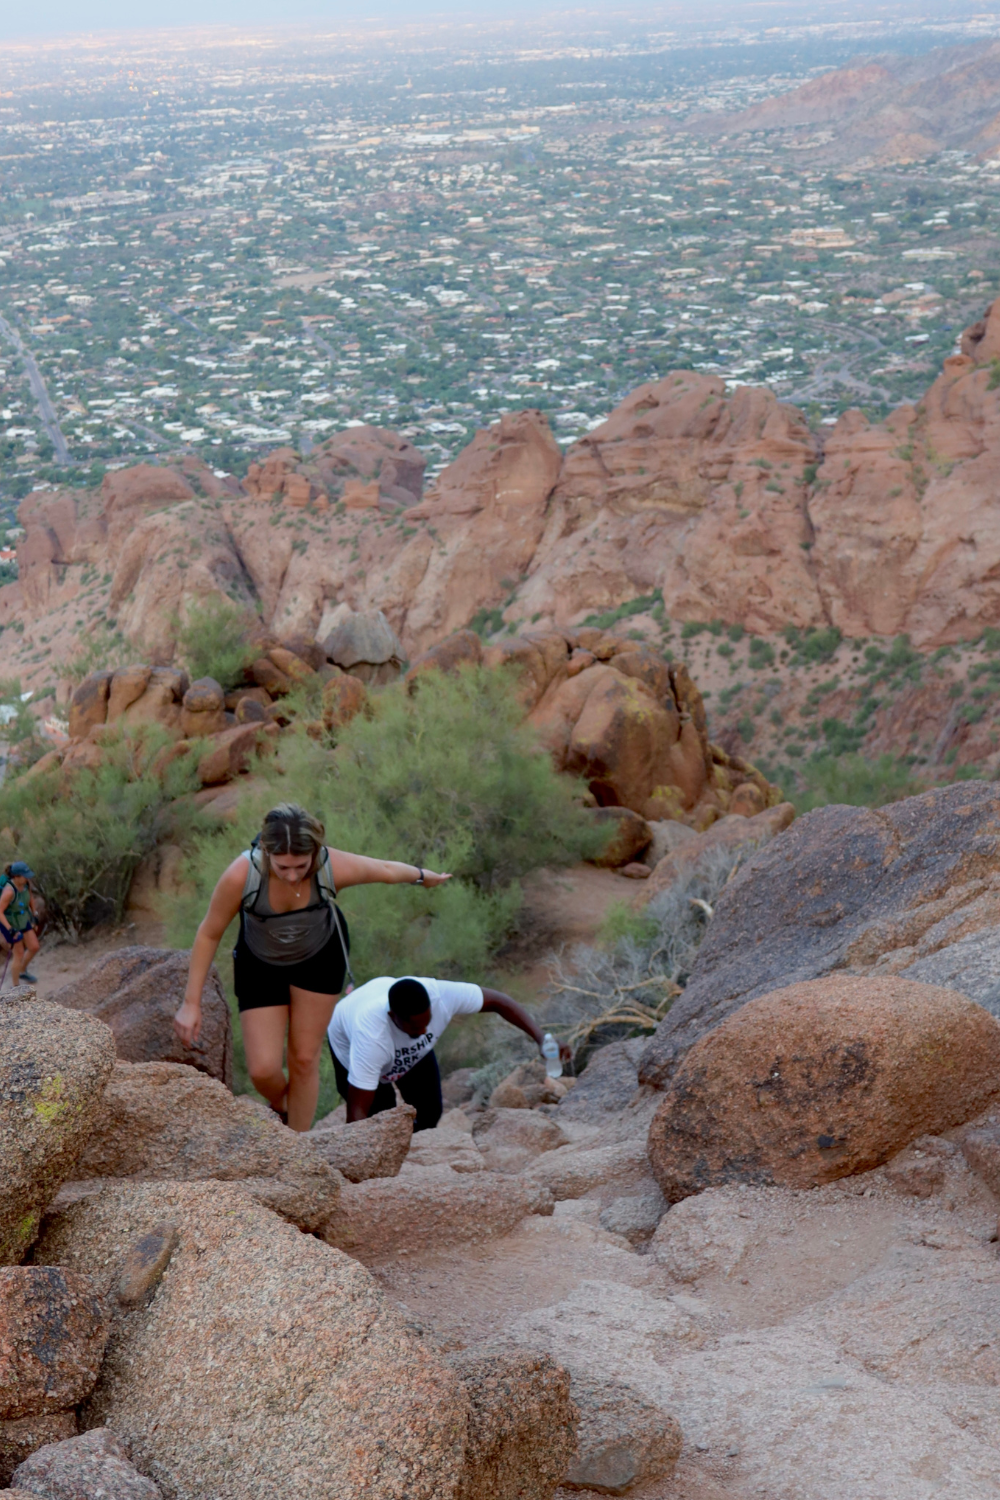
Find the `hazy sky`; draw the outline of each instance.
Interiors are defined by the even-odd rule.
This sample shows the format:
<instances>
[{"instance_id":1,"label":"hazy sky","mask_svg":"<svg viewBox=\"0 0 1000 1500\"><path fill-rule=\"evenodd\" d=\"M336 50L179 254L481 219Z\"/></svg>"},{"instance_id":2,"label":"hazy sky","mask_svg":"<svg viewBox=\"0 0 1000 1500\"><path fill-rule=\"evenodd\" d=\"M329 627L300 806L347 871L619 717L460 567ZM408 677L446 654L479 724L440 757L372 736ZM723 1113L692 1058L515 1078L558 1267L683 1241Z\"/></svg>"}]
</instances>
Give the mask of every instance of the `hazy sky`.
<instances>
[{"instance_id":1,"label":"hazy sky","mask_svg":"<svg viewBox=\"0 0 1000 1500\"><path fill-rule=\"evenodd\" d=\"M565 9L565 3L533 4L531 0L35 0L29 4L19 4L17 0L0 0L0 37L15 37L125 28L201 25L264 25L277 26L318 21L329 23L376 18L416 20L444 13L488 16L494 19L540 9Z\"/></svg>"}]
</instances>

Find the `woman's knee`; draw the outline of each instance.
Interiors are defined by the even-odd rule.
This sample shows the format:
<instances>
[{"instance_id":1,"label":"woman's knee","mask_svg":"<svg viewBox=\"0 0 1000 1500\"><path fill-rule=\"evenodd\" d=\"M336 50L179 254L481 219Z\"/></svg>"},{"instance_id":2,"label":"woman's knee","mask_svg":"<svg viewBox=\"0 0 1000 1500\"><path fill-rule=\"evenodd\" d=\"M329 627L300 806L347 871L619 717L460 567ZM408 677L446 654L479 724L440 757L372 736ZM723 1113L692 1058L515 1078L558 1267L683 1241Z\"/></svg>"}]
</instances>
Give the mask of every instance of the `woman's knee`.
<instances>
[{"instance_id":1,"label":"woman's knee","mask_svg":"<svg viewBox=\"0 0 1000 1500\"><path fill-rule=\"evenodd\" d=\"M288 1050L288 1066L290 1076L303 1077L311 1076L318 1068L320 1051L320 1046L294 1045L290 1044Z\"/></svg>"}]
</instances>

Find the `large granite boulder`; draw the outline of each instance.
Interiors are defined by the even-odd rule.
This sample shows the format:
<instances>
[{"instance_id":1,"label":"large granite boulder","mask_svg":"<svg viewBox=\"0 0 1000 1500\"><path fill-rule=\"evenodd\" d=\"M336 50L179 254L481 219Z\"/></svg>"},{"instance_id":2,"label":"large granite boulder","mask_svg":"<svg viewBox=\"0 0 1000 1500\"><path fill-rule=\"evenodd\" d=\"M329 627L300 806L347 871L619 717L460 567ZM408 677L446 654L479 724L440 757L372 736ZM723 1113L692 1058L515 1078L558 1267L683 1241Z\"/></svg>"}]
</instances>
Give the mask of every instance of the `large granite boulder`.
<instances>
[{"instance_id":1,"label":"large granite boulder","mask_svg":"<svg viewBox=\"0 0 1000 1500\"><path fill-rule=\"evenodd\" d=\"M20 1263L35 1238L43 1210L65 1180L71 1177L102 1106L102 1091L114 1068L114 1040L108 1028L95 1017L75 1014L52 1002L37 999L32 990L0 996L0 1266Z\"/></svg>"},{"instance_id":2,"label":"large granite boulder","mask_svg":"<svg viewBox=\"0 0 1000 1500\"><path fill-rule=\"evenodd\" d=\"M266 1105L247 1096L234 1096L222 1083L182 1064L155 1062L142 1064L118 1063L105 1091L102 1108L75 1172L78 1179L123 1178L181 1182L210 1179L240 1181L254 1198L308 1232L320 1229L336 1210L342 1178L315 1148L311 1136L291 1132Z\"/></svg>"},{"instance_id":3,"label":"large granite boulder","mask_svg":"<svg viewBox=\"0 0 1000 1500\"><path fill-rule=\"evenodd\" d=\"M6 1422L70 1410L88 1395L96 1382L109 1332L110 1316L105 1302L87 1276L57 1267L21 1266L0 1269L0 1421Z\"/></svg>"},{"instance_id":4,"label":"large granite boulder","mask_svg":"<svg viewBox=\"0 0 1000 1500\"><path fill-rule=\"evenodd\" d=\"M879 1166L922 1134L935 1135L975 1118L1000 1096L1000 1022L961 994L898 977L846 977L840 975L788 987L750 1002L695 1044L677 1070L649 1127L648 1158L664 1196L673 1202L731 1182L809 1188Z\"/></svg>"},{"instance_id":5,"label":"large granite boulder","mask_svg":"<svg viewBox=\"0 0 1000 1500\"><path fill-rule=\"evenodd\" d=\"M388 1178L397 1176L410 1148L416 1111L412 1106L403 1103L390 1110L384 1110L366 1119L348 1124L329 1117L318 1122L309 1133L307 1139L317 1154L354 1184L373 1178Z\"/></svg>"},{"instance_id":6,"label":"large granite boulder","mask_svg":"<svg viewBox=\"0 0 1000 1500\"><path fill-rule=\"evenodd\" d=\"M13 1493L40 1497L44 1500L118 1500L162 1500L162 1492L151 1480L138 1472L129 1460L127 1450L117 1435L106 1427L100 1427L62 1441L51 1443L38 1449L14 1471L12 1482L17 1488Z\"/></svg>"},{"instance_id":7,"label":"large granite boulder","mask_svg":"<svg viewBox=\"0 0 1000 1500\"><path fill-rule=\"evenodd\" d=\"M174 1032L173 1019L184 998L190 954L186 951L133 946L111 951L92 965L82 977L57 992L52 998L60 1006L94 1015L111 1028L118 1057L127 1062L167 1061L189 1064L232 1087L232 1033L229 1009L217 971L212 967L202 993L202 1027L198 1042L189 1050Z\"/></svg>"},{"instance_id":8,"label":"large granite boulder","mask_svg":"<svg viewBox=\"0 0 1000 1500\"><path fill-rule=\"evenodd\" d=\"M577 1411L570 1397L570 1376L548 1355L520 1349L464 1352L450 1356L448 1363L461 1380L469 1399L464 1469L454 1500L550 1500L576 1450Z\"/></svg>"},{"instance_id":9,"label":"large granite boulder","mask_svg":"<svg viewBox=\"0 0 1000 1500\"><path fill-rule=\"evenodd\" d=\"M956 989L1000 1015L1000 789L994 783L964 782L874 810L834 805L806 814L746 863L719 899L686 988L648 1044L639 1067L639 1081L664 1088L687 1051L701 1036L755 996L834 972L892 974Z\"/></svg>"},{"instance_id":10,"label":"large granite boulder","mask_svg":"<svg viewBox=\"0 0 1000 1500\"><path fill-rule=\"evenodd\" d=\"M405 656L403 647L381 609L366 613L353 614L330 633L323 644L327 659L370 686L395 681L402 673Z\"/></svg>"},{"instance_id":11,"label":"large granite boulder","mask_svg":"<svg viewBox=\"0 0 1000 1500\"><path fill-rule=\"evenodd\" d=\"M364 1267L253 1202L237 1183L112 1183L49 1218L35 1260L94 1275L109 1293L119 1284L132 1245L167 1217L179 1224L179 1242L150 1302L115 1321L98 1384L82 1411L85 1426L107 1425L127 1447L133 1463L169 1496L195 1500L274 1500L275 1495L364 1497L369 1500L452 1500L462 1471L469 1402L461 1383L387 1300Z\"/></svg>"}]
</instances>

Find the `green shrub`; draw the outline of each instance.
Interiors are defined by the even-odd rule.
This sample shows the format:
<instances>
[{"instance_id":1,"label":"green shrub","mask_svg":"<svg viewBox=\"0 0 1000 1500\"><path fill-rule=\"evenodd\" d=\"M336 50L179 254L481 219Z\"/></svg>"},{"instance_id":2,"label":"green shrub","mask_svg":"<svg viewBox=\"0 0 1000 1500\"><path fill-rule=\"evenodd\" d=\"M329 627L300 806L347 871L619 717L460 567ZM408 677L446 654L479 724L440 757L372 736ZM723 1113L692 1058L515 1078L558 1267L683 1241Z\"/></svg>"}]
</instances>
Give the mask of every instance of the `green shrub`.
<instances>
[{"instance_id":1,"label":"green shrub","mask_svg":"<svg viewBox=\"0 0 1000 1500\"><path fill-rule=\"evenodd\" d=\"M924 785L913 775L910 764L887 754L871 761L857 753L836 754L825 751L808 759L797 771L798 786L785 785L785 791L800 813L833 803L857 806L878 807L924 791Z\"/></svg>"},{"instance_id":2,"label":"green shrub","mask_svg":"<svg viewBox=\"0 0 1000 1500\"><path fill-rule=\"evenodd\" d=\"M111 630L107 625L99 623L89 628L80 650L65 666L65 675L77 683L94 671L114 670L134 660L136 653L129 647L122 632Z\"/></svg>"},{"instance_id":3,"label":"green shrub","mask_svg":"<svg viewBox=\"0 0 1000 1500\"><path fill-rule=\"evenodd\" d=\"M192 678L212 677L225 688L233 687L242 680L245 669L253 659L256 652L248 637L252 619L248 611L223 596L215 595L190 606L185 621L177 623L177 642L180 654Z\"/></svg>"},{"instance_id":4,"label":"green shrub","mask_svg":"<svg viewBox=\"0 0 1000 1500\"><path fill-rule=\"evenodd\" d=\"M372 697L370 717L359 716L342 730L335 749L294 728L285 732L279 766L267 773L257 800L245 800L246 823L237 837L230 830L197 839L189 864L194 893L174 909L172 928L176 940L187 946L221 869L249 842L268 804L295 799L323 816L330 844L376 857L397 859L455 874L453 881L432 891L416 885L357 887L344 893L344 906L351 927L353 963L359 982L376 974L400 972L474 976L484 971L515 924L522 900L519 878L534 869L598 854L606 839L579 802L579 783L557 774L525 724L514 675L476 668L449 675L427 672L412 693L400 683Z\"/></svg>"},{"instance_id":5,"label":"green shrub","mask_svg":"<svg viewBox=\"0 0 1000 1500\"><path fill-rule=\"evenodd\" d=\"M748 660L749 667L756 670L765 669L773 665L775 659L773 647L760 637L752 636L749 643Z\"/></svg>"},{"instance_id":6,"label":"green shrub","mask_svg":"<svg viewBox=\"0 0 1000 1500\"><path fill-rule=\"evenodd\" d=\"M664 608L664 603L661 591L657 589L651 595L641 596L620 605L613 610L604 613L587 616L584 622L586 626L608 629L621 620L638 614Z\"/></svg>"},{"instance_id":7,"label":"green shrub","mask_svg":"<svg viewBox=\"0 0 1000 1500\"><path fill-rule=\"evenodd\" d=\"M830 661L840 644L842 638L840 630L833 625L822 629L812 629L805 633L798 648L798 656L804 663L824 663Z\"/></svg>"},{"instance_id":8,"label":"green shrub","mask_svg":"<svg viewBox=\"0 0 1000 1500\"><path fill-rule=\"evenodd\" d=\"M163 732L150 730L134 735L120 734L102 741L105 758L96 770L80 770L65 778L59 770L12 777L0 791L0 826L13 832L13 841L0 848L0 864L17 857L30 861L55 921L73 938L102 920L121 920L132 877L141 860L167 835L174 841L196 825L197 814L192 805L176 804L174 800L197 786L194 755L175 761L160 773L150 767L156 754L168 741Z\"/></svg>"}]
</instances>

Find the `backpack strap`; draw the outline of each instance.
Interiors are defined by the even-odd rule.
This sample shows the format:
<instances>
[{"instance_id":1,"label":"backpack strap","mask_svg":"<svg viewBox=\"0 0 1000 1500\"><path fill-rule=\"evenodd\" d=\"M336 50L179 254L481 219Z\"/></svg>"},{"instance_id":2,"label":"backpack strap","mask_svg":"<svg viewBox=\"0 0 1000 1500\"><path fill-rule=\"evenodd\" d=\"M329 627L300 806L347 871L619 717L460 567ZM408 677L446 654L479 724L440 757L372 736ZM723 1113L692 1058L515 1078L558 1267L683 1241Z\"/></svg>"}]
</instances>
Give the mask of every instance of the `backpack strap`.
<instances>
[{"instance_id":1,"label":"backpack strap","mask_svg":"<svg viewBox=\"0 0 1000 1500\"><path fill-rule=\"evenodd\" d=\"M356 984L352 969L340 911L336 903L336 888L328 848L324 846L323 854L316 875L318 887L321 895L329 904L340 941L345 963L345 971L352 987Z\"/></svg>"},{"instance_id":2,"label":"backpack strap","mask_svg":"<svg viewBox=\"0 0 1000 1500\"><path fill-rule=\"evenodd\" d=\"M259 852L255 845L243 851L243 857L247 857L249 866L241 900L241 910L254 910L262 883L263 875Z\"/></svg>"}]
</instances>

